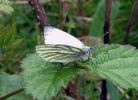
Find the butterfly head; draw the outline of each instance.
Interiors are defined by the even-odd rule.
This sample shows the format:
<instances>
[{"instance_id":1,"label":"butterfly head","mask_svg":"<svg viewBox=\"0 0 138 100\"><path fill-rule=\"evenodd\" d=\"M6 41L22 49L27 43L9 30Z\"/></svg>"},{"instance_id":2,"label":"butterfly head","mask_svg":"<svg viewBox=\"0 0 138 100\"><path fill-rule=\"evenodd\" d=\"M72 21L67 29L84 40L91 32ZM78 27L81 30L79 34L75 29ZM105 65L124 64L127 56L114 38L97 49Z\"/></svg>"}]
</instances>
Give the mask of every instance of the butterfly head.
<instances>
[{"instance_id":1,"label":"butterfly head","mask_svg":"<svg viewBox=\"0 0 138 100\"><path fill-rule=\"evenodd\" d=\"M81 52L79 56L82 57L83 60L87 60L89 57L91 53L91 52L95 51L95 47L88 48L87 46L87 50L86 48L83 52Z\"/></svg>"}]
</instances>

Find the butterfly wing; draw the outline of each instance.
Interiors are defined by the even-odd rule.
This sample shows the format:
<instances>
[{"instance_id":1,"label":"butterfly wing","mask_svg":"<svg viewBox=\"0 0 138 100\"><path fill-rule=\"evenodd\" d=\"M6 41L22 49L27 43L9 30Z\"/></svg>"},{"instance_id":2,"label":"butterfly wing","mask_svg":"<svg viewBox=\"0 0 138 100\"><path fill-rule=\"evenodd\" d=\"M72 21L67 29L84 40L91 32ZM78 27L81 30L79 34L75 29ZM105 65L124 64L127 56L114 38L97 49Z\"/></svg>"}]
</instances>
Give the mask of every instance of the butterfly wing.
<instances>
[{"instance_id":1,"label":"butterfly wing","mask_svg":"<svg viewBox=\"0 0 138 100\"><path fill-rule=\"evenodd\" d=\"M45 45L40 45L36 46L36 51L40 57L49 62L70 62L78 60L82 57L78 55L84 50L78 48L65 45L48 45L48 43L45 47Z\"/></svg>"},{"instance_id":2,"label":"butterfly wing","mask_svg":"<svg viewBox=\"0 0 138 100\"><path fill-rule=\"evenodd\" d=\"M73 47L80 48L80 49L85 47L84 46L84 45L81 41L67 33L59 29L53 27L47 26L44 28L44 36L45 44L60 45L65 45Z\"/></svg>"}]
</instances>

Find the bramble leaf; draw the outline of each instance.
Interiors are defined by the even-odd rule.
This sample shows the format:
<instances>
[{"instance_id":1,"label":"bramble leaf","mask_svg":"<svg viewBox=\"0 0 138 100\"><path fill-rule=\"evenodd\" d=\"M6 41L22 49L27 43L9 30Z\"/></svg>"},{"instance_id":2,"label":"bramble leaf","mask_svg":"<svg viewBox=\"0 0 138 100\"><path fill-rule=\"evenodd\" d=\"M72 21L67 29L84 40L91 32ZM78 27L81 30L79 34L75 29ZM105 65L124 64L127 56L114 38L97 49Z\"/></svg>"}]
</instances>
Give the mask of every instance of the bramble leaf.
<instances>
[{"instance_id":1,"label":"bramble leaf","mask_svg":"<svg viewBox=\"0 0 138 100\"><path fill-rule=\"evenodd\" d=\"M0 73L0 96L3 96L13 92L20 89L24 87L23 77L21 75L17 75L13 74L15 75L10 75L6 73ZM5 100L29 100L32 98L30 96L26 95L24 91L22 92L12 96L9 97Z\"/></svg>"},{"instance_id":2,"label":"bramble leaf","mask_svg":"<svg viewBox=\"0 0 138 100\"><path fill-rule=\"evenodd\" d=\"M30 55L26 58L23 60L21 68L22 67L24 70L24 76L26 84L26 90L27 92L32 94L34 98L37 98L39 100L49 100L51 96L56 96L59 91L62 87L66 87L66 84L67 86L69 80L77 73L78 69L76 66L68 66L59 64L55 64L49 63L43 60L36 54L31 54L33 55Z\"/></svg>"},{"instance_id":3,"label":"bramble leaf","mask_svg":"<svg viewBox=\"0 0 138 100\"><path fill-rule=\"evenodd\" d=\"M114 44L110 45L104 45L95 47L98 49L93 53L93 54L91 58L93 59L89 62L88 68L89 67L92 73L94 72L98 74L103 78L108 80L111 81L117 85L118 85L125 88L131 88L138 89L138 71L137 73L138 67L138 52L135 47L128 45L117 45Z\"/></svg>"}]
</instances>

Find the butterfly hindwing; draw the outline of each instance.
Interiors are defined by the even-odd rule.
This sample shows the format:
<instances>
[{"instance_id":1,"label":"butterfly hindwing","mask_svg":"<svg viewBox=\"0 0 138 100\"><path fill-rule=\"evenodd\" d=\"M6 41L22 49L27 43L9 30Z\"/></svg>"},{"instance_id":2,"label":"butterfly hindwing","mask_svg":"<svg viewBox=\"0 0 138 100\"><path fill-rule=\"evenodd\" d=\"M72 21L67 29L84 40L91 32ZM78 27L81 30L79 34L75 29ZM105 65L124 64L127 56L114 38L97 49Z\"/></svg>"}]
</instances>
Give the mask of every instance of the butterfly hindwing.
<instances>
[{"instance_id":1,"label":"butterfly hindwing","mask_svg":"<svg viewBox=\"0 0 138 100\"><path fill-rule=\"evenodd\" d=\"M83 52L83 50L78 48L65 45L54 45L49 44L45 45L40 45L36 46L36 51L40 57L41 57L45 60L51 62L69 62L79 60L80 58L79 54L82 52Z\"/></svg>"}]
</instances>

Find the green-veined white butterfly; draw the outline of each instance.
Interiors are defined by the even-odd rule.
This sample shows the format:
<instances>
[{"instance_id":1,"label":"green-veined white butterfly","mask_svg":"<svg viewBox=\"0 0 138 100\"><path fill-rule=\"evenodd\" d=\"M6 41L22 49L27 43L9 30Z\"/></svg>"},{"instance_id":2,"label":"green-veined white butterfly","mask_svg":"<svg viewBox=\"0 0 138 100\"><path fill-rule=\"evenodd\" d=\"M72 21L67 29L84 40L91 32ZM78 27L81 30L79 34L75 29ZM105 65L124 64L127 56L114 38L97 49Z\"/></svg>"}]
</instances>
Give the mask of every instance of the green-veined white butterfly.
<instances>
[{"instance_id":1,"label":"green-veined white butterfly","mask_svg":"<svg viewBox=\"0 0 138 100\"><path fill-rule=\"evenodd\" d=\"M95 49L94 47L90 48L90 47L84 45L81 41L67 33L61 30L50 26L46 26L44 29L44 37L45 45L40 45L36 46L36 51L39 56L45 60L49 62L66 62L66 63L82 59L87 60L89 56L91 51Z\"/></svg>"}]
</instances>

